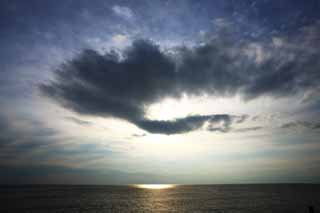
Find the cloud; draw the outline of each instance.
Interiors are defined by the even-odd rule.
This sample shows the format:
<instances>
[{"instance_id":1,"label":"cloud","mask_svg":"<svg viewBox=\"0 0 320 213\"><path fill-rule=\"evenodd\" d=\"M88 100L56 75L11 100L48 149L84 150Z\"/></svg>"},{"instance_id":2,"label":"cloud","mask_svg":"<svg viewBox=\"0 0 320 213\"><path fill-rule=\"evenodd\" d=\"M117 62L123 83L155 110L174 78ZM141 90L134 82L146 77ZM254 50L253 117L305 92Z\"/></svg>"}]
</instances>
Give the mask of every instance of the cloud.
<instances>
[{"instance_id":1,"label":"cloud","mask_svg":"<svg viewBox=\"0 0 320 213\"><path fill-rule=\"evenodd\" d=\"M130 136L138 138L143 137L144 137L148 134L142 133L144 134L133 134Z\"/></svg>"},{"instance_id":2,"label":"cloud","mask_svg":"<svg viewBox=\"0 0 320 213\"><path fill-rule=\"evenodd\" d=\"M12 166L4 165L0 165L0 183L10 185L15 184L93 184L91 183L100 184L132 184L141 182L144 183L153 183L162 182L168 178L165 176L157 174L137 172L135 173L111 169L107 169L83 168L75 168L63 166L41 164L39 165L18 165Z\"/></svg>"},{"instance_id":3,"label":"cloud","mask_svg":"<svg viewBox=\"0 0 320 213\"><path fill-rule=\"evenodd\" d=\"M78 125L84 126L88 126L92 125L92 123L88 121L83 120L73 117L68 116L66 117L65 118L65 119L70 121Z\"/></svg>"},{"instance_id":4,"label":"cloud","mask_svg":"<svg viewBox=\"0 0 320 213\"><path fill-rule=\"evenodd\" d=\"M126 35L118 34L112 37L112 41L117 44L122 44L128 41L128 39Z\"/></svg>"},{"instance_id":5,"label":"cloud","mask_svg":"<svg viewBox=\"0 0 320 213\"><path fill-rule=\"evenodd\" d=\"M281 126L282 129L308 129L315 130L320 129L320 123L315 122L301 121L292 121L294 122L289 122L282 125Z\"/></svg>"},{"instance_id":6,"label":"cloud","mask_svg":"<svg viewBox=\"0 0 320 213\"><path fill-rule=\"evenodd\" d=\"M243 133L246 132L257 131L263 129L263 127L261 126L253 126L255 127L250 127L244 128L234 129L233 132Z\"/></svg>"},{"instance_id":7,"label":"cloud","mask_svg":"<svg viewBox=\"0 0 320 213\"><path fill-rule=\"evenodd\" d=\"M130 8L123 6L116 5L112 7L112 11L117 15L123 18L128 19L132 19L134 16L134 14Z\"/></svg>"},{"instance_id":8,"label":"cloud","mask_svg":"<svg viewBox=\"0 0 320 213\"><path fill-rule=\"evenodd\" d=\"M6 146L10 143L12 139L15 134L11 127L10 123L9 125L9 120L4 116L0 114L0 148L2 148Z\"/></svg>"},{"instance_id":9,"label":"cloud","mask_svg":"<svg viewBox=\"0 0 320 213\"><path fill-rule=\"evenodd\" d=\"M132 45L123 51L120 57L114 50L101 54L94 50L85 50L72 60L65 63L56 70L54 80L40 85L41 91L47 96L55 100L63 106L81 114L118 118L128 121L145 130L152 133L169 134L183 133L201 128L206 122L210 123L207 130L211 131L228 132L230 127L234 122L231 118L236 115L213 115L191 116L170 121L152 120L147 119L145 112L150 105L168 97L179 98L184 95L195 96L205 94L217 96L231 96L239 93L248 101L260 96L286 97L318 87L320 78L318 69L320 53L312 50L317 43L308 46L287 46L279 49L277 45L264 41L255 41L253 47L251 39L235 42L231 39L230 32L224 31L202 45L191 47L178 47L168 51L162 50L159 46L148 40L134 40ZM315 37L309 37L306 29L306 36L298 36L282 39L288 41L298 41L306 45ZM253 57L244 50L254 47ZM262 52L269 57L262 56ZM217 117L221 119L215 123Z\"/></svg>"},{"instance_id":10,"label":"cloud","mask_svg":"<svg viewBox=\"0 0 320 213\"><path fill-rule=\"evenodd\" d=\"M56 142L56 140L60 138L60 134L57 130L45 126L44 123L30 119L23 118L19 118L14 116L7 116L0 113L0 166L7 164L13 164L22 160L24 164L30 162L36 157L29 154L36 150L43 150L51 144Z\"/></svg>"},{"instance_id":11,"label":"cloud","mask_svg":"<svg viewBox=\"0 0 320 213\"><path fill-rule=\"evenodd\" d=\"M91 138L85 138L64 133L59 130L47 126L47 123L36 120L30 117L20 116L8 116L0 113L0 171L3 165L10 167L16 165L23 165L27 166L38 165L63 165L74 167L79 162L75 159L83 159L86 163L100 159L105 156L114 157L116 151L111 151L110 146L99 144L92 144ZM64 118L76 123L80 121L79 125L91 125L85 121L71 117L66 117ZM92 139L96 142L98 139Z\"/></svg>"},{"instance_id":12,"label":"cloud","mask_svg":"<svg viewBox=\"0 0 320 213\"><path fill-rule=\"evenodd\" d=\"M199 129L204 126L205 123L208 123L209 127L208 126L207 130L212 131L225 132L229 131L230 126L235 122L244 122L242 116L235 116L224 114L217 114L215 115L194 115L183 118L176 119L171 121L157 120L142 120L134 123L139 127L151 133L169 134L175 134L184 133L192 131Z\"/></svg>"}]
</instances>

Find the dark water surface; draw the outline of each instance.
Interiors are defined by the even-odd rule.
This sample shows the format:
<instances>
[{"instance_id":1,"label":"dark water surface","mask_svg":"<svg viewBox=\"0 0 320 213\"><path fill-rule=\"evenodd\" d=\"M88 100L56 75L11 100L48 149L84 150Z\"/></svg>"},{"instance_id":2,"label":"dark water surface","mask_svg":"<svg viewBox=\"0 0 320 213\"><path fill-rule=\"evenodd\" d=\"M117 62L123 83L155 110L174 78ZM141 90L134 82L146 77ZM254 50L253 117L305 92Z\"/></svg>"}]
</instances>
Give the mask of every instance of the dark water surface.
<instances>
[{"instance_id":1,"label":"dark water surface","mask_svg":"<svg viewBox=\"0 0 320 213\"><path fill-rule=\"evenodd\" d=\"M109 212L214 212L249 213L253 212L260 213L268 212L283 213L301 213L308 212L307 206L312 204L315 208L315 212L320 212L320 185L286 185L282 184L280 185L210 185L178 186L174 188L156 190L135 188L131 186L14 186L2 186L0 189L0 212L3 213L49 213L64 212L69 213L94 212L98 213Z\"/></svg>"}]
</instances>

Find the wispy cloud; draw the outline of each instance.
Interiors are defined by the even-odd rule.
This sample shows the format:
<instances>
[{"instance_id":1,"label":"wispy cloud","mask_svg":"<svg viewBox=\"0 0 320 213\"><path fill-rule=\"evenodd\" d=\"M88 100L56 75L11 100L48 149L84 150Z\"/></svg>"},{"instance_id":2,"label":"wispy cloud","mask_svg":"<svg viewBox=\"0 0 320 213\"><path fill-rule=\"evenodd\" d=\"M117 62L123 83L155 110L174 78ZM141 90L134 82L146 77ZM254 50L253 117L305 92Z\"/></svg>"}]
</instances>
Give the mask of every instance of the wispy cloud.
<instances>
[{"instance_id":1,"label":"wispy cloud","mask_svg":"<svg viewBox=\"0 0 320 213\"><path fill-rule=\"evenodd\" d=\"M70 121L78 125L84 126L88 126L92 125L92 123L88 121L83 120L75 117L74 117L69 116L65 117L65 119Z\"/></svg>"},{"instance_id":2,"label":"wispy cloud","mask_svg":"<svg viewBox=\"0 0 320 213\"><path fill-rule=\"evenodd\" d=\"M300 121L291 121L293 122L289 122L282 125L281 126L282 129L307 129L316 130L320 129L320 122L316 122Z\"/></svg>"},{"instance_id":3,"label":"wispy cloud","mask_svg":"<svg viewBox=\"0 0 320 213\"><path fill-rule=\"evenodd\" d=\"M12 163L17 161L21 158L25 158L23 162L26 163L27 156L34 151L48 146L53 143L60 138L59 132L53 128L48 127L44 125L44 123L38 121L34 121L30 119L17 118L13 118L5 116L0 114L0 158L2 163Z\"/></svg>"},{"instance_id":4,"label":"wispy cloud","mask_svg":"<svg viewBox=\"0 0 320 213\"><path fill-rule=\"evenodd\" d=\"M256 131L263 129L263 127L261 126L256 126L252 127L248 127L244 128L233 129L233 132L243 133L247 132L251 132Z\"/></svg>"},{"instance_id":5,"label":"wispy cloud","mask_svg":"<svg viewBox=\"0 0 320 213\"><path fill-rule=\"evenodd\" d=\"M134 14L132 10L129 8L124 6L114 5L112 8L113 12L117 15L125 19L130 19L134 18Z\"/></svg>"},{"instance_id":6,"label":"wispy cloud","mask_svg":"<svg viewBox=\"0 0 320 213\"><path fill-rule=\"evenodd\" d=\"M142 133L144 134L132 134L133 137L138 137L136 138L144 137L148 134Z\"/></svg>"}]
</instances>

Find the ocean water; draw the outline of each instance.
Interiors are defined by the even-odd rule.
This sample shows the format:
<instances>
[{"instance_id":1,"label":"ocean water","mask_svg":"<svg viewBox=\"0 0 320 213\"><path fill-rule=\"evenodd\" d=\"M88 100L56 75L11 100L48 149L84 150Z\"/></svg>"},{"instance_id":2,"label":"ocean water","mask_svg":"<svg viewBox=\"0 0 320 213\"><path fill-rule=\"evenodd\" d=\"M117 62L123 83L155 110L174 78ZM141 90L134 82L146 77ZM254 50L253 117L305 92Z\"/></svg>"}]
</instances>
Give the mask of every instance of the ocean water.
<instances>
[{"instance_id":1,"label":"ocean water","mask_svg":"<svg viewBox=\"0 0 320 213\"><path fill-rule=\"evenodd\" d=\"M0 213L8 213L77 213L86 212L90 213L117 212L204 212L211 212L220 213L224 212L237 213L272 213L301 213L308 212L308 206L313 205L316 212L320 212L320 185L305 185L301 184L291 185L278 184L274 185L183 185L172 188L158 190L137 188L132 186L4 186L0 187Z\"/></svg>"}]
</instances>

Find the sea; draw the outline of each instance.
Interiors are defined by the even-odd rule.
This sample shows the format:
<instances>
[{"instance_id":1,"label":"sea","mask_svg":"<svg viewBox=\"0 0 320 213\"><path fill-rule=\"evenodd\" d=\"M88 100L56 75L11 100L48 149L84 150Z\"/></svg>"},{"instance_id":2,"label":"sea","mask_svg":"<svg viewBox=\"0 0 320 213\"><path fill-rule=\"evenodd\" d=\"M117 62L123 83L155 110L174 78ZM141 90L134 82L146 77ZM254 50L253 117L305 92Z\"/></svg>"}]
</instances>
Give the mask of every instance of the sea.
<instances>
[{"instance_id":1,"label":"sea","mask_svg":"<svg viewBox=\"0 0 320 213\"><path fill-rule=\"evenodd\" d=\"M139 213L150 212L189 212L238 213L306 213L314 211L320 213L320 185L312 184L257 184L253 185L176 185L175 187L163 189L156 189L140 188L133 186L97 186L53 185L36 185L0 186L0 213L81 213L128 212L135 212Z\"/></svg>"}]
</instances>

